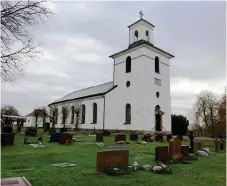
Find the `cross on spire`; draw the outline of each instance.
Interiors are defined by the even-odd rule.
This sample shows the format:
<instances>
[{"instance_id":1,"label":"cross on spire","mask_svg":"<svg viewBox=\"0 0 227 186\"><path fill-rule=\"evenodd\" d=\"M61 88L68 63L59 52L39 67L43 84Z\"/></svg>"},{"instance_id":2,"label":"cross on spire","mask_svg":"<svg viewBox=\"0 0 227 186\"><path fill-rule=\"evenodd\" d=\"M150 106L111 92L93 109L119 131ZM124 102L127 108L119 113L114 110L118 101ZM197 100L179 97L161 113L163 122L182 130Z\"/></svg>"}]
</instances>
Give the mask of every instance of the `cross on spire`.
<instances>
[{"instance_id":1,"label":"cross on spire","mask_svg":"<svg viewBox=\"0 0 227 186\"><path fill-rule=\"evenodd\" d=\"M139 13L140 14L140 18L141 20L143 15L142 11L142 9Z\"/></svg>"}]
</instances>

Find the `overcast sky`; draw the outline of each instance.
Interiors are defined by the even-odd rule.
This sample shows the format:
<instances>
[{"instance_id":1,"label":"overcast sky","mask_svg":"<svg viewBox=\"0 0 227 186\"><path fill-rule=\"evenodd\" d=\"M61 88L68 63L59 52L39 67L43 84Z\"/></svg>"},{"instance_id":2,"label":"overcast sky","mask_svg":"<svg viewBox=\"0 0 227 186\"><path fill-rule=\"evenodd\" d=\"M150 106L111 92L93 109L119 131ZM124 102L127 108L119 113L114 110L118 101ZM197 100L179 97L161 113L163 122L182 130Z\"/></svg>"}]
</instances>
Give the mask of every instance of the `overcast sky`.
<instances>
[{"instance_id":1,"label":"overcast sky","mask_svg":"<svg viewBox=\"0 0 227 186\"><path fill-rule=\"evenodd\" d=\"M216 93L223 93L226 80L225 47L226 19L225 21L226 7L225 2L122 2L65 2L49 3L48 6L55 13L44 24L36 26L33 31L36 41L40 46L44 54L35 61L26 61L24 68L24 74L18 81L11 83L2 83L2 105L14 105L19 111L21 115L25 115L31 112L35 108L48 104L75 90L85 88L90 86L112 81L113 61L107 56L120 51L128 47L128 30L127 26L139 19L139 11L142 10L144 14L143 18L155 25L154 34L154 44L164 50L176 56L171 61L171 101L172 113L188 115L192 110L192 106L195 101L196 94L205 89L211 90Z\"/></svg>"}]
</instances>

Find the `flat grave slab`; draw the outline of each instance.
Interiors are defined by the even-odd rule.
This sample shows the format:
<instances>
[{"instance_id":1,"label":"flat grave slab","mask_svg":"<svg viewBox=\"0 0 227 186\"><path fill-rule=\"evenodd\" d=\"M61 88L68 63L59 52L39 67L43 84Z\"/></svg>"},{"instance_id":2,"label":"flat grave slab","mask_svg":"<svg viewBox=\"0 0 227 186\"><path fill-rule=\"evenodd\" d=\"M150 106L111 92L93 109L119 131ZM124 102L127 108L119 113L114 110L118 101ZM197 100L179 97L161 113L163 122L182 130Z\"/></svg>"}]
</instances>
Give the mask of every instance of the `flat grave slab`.
<instances>
[{"instance_id":1,"label":"flat grave slab","mask_svg":"<svg viewBox=\"0 0 227 186\"><path fill-rule=\"evenodd\" d=\"M128 150L128 147L126 146L109 146L108 149L113 150L119 149L122 150Z\"/></svg>"},{"instance_id":2,"label":"flat grave slab","mask_svg":"<svg viewBox=\"0 0 227 186\"><path fill-rule=\"evenodd\" d=\"M24 177L16 177L12 178L5 178L1 179L1 185L4 186L32 186L28 180Z\"/></svg>"},{"instance_id":3,"label":"flat grave slab","mask_svg":"<svg viewBox=\"0 0 227 186\"><path fill-rule=\"evenodd\" d=\"M46 147L44 145L34 144L30 144L31 146L35 148L40 147Z\"/></svg>"},{"instance_id":4,"label":"flat grave slab","mask_svg":"<svg viewBox=\"0 0 227 186\"><path fill-rule=\"evenodd\" d=\"M53 166L58 167L62 167L60 168L67 167L71 167L78 166L78 164L64 163L60 163L62 164L53 164Z\"/></svg>"}]
</instances>

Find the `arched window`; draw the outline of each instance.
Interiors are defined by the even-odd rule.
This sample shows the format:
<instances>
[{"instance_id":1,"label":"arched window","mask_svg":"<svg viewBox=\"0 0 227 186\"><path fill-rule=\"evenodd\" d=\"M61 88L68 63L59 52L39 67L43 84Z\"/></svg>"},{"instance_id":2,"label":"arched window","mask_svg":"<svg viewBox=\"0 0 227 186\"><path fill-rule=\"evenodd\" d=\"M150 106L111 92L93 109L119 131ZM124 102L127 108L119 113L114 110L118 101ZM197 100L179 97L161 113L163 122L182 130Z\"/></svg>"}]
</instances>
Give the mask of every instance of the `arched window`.
<instances>
[{"instance_id":1,"label":"arched window","mask_svg":"<svg viewBox=\"0 0 227 186\"><path fill-rule=\"evenodd\" d=\"M149 31L147 29L146 32L147 41L149 41Z\"/></svg>"},{"instance_id":2,"label":"arched window","mask_svg":"<svg viewBox=\"0 0 227 186\"><path fill-rule=\"evenodd\" d=\"M130 104L126 104L126 110L125 115L126 113L125 122L126 124L130 124L131 122L131 105Z\"/></svg>"},{"instance_id":3,"label":"arched window","mask_svg":"<svg viewBox=\"0 0 227 186\"><path fill-rule=\"evenodd\" d=\"M56 124L58 123L58 108L56 108L55 121L57 123L53 123Z\"/></svg>"},{"instance_id":4,"label":"arched window","mask_svg":"<svg viewBox=\"0 0 227 186\"><path fill-rule=\"evenodd\" d=\"M155 72L158 73L159 73L159 59L156 55L155 60Z\"/></svg>"},{"instance_id":5,"label":"arched window","mask_svg":"<svg viewBox=\"0 0 227 186\"><path fill-rule=\"evenodd\" d=\"M97 104L95 103L93 103L93 123L97 123Z\"/></svg>"},{"instance_id":6,"label":"arched window","mask_svg":"<svg viewBox=\"0 0 227 186\"><path fill-rule=\"evenodd\" d=\"M86 109L85 105L83 104L81 109L82 109L81 119L81 123L85 124L83 123L85 123L85 119Z\"/></svg>"},{"instance_id":7,"label":"arched window","mask_svg":"<svg viewBox=\"0 0 227 186\"><path fill-rule=\"evenodd\" d=\"M156 105L155 110L157 112L161 111L160 110L160 106L158 105Z\"/></svg>"},{"instance_id":8,"label":"arched window","mask_svg":"<svg viewBox=\"0 0 227 186\"><path fill-rule=\"evenodd\" d=\"M71 108L71 124L74 124L74 115L75 109L73 105Z\"/></svg>"},{"instance_id":9,"label":"arched window","mask_svg":"<svg viewBox=\"0 0 227 186\"><path fill-rule=\"evenodd\" d=\"M129 55L126 59L126 73L132 72L131 71L131 57Z\"/></svg>"},{"instance_id":10,"label":"arched window","mask_svg":"<svg viewBox=\"0 0 227 186\"><path fill-rule=\"evenodd\" d=\"M138 33L137 29L134 33L135 37L135 41L138 41Z\"/></svg>"}]
</instances>

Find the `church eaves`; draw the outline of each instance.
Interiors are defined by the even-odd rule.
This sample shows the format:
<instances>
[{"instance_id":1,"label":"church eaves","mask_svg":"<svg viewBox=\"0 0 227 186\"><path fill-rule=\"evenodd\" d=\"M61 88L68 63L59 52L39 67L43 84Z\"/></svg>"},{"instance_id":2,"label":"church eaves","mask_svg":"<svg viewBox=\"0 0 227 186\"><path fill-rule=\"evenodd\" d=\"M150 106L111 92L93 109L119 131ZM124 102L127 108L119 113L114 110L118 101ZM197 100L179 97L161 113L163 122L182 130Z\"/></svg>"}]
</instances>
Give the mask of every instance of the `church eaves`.
<instances>
[{"instance_id":1,"label":"church eaves","mask_svg":"<svg viewBox=\"0 0 227 186\"><path fill-rule=\"evenodd\" d=\"M49 106L56 104L65 102L70 101L82 99L103 95L104 95L112 90L118 86L116 86L113 85L113 81L94 86L79 90L73 92L67 95L60 99L55 101L48 105Z\"/></svg>"},{"instance_id":2,"label":"church eaves","mask_svg":"<svg viewBox=\"0 0 227 186\"><path fill-rule=\"evenodd\" d=\"M173 55L155 46L149 42L144 40L140 40L138 41L133 43L129 45L130 46L126 49L114 54L108 57L114 58L113 57L129 50L136 47L141 45L144 44L148 45L153 48L171 57L171 58L175 57Z\"/></svg>"}]
</instances>

